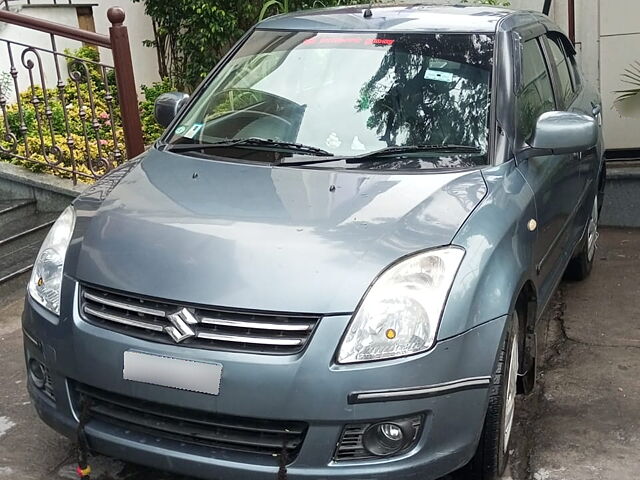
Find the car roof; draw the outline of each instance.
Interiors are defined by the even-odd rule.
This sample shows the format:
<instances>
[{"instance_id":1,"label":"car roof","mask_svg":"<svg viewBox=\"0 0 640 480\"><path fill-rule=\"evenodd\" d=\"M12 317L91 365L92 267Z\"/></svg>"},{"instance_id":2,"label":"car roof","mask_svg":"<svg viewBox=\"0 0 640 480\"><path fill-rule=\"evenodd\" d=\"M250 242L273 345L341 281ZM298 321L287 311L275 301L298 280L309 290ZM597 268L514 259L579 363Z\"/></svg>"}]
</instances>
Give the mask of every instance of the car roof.
<instances>
[{"instance_id":1,"label":"car roof","mask_svg":"<svg viewBox=\"0 0 640 480\"><path fill-rule=\"evenodd\" d=\"M368 6L354 6L302 11L267 18L256 26L260 29L318 31L350 31L443 32L453 32L494 33L500 20L515 13L511 9L470 5L427 5L423 4L379 5L374 4L371 8L372 14L369 18L365 17L365 12Z\"/></svg>"}]
</instances>

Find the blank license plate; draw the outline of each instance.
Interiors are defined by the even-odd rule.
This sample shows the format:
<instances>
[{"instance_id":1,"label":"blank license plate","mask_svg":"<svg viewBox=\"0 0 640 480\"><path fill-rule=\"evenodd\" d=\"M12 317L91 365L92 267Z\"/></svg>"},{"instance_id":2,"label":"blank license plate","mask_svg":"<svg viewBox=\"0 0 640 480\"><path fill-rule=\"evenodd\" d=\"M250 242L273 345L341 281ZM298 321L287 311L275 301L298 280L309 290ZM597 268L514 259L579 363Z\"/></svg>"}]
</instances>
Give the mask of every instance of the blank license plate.
<instances>
[{"instance_id":1,"label":"blank license plate","mask_svg":"<svg viewBox=\"0 0 640 480\"><path fill-rule=\"evenodd\" d=\"M213 363L204 363L161 356L132 351L125 351L124 360L123 379L179 389L216 395L219 393L222 370L222 365Z\"/></svg>"}]
</instances>

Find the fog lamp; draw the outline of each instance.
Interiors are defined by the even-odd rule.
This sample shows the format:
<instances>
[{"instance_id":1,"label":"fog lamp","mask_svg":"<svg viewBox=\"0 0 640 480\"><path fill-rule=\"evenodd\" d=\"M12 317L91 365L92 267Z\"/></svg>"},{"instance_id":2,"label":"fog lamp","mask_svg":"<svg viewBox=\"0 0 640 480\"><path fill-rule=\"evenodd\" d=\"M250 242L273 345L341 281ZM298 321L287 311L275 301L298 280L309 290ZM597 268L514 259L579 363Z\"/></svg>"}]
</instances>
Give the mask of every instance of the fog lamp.
<instances>
[{"instance_id":1,"label":"fog lamp","mask_svg":"<svg viewBox=\"0 0 640 480\"><path fill-rule=\"evenodd\" d=\"M402 439L403 435L402 430L395 424L388 423L382 424L379 428L382 435L391 441L397 441Z\"/></svg>"},{"instance_id":2,"label":"fog lamp","mask_svg":"<svg viewBox=\"0 0 640 480\"><path fill-rule=\"evenodd\" d=\"M44 365L37 360L32 357L29 361L28 369L30 377L35 386L39 389L43 389L45 384L46 377L46 373Z\"/></svg>"},{"instance_id":3,"label":"fog lamp","mask_svg":"<svg viewBox=\"0 0 640 480\"><path fill-rule=\"evenodd\" d=\"M402 450L412 443L415 436L415 430L412 422L407 420L399 422L383 422L372 425L365 432L363 438L363 445L365 449L375 456L386 456L395 454Z\"/></svg>"}]
</instances>

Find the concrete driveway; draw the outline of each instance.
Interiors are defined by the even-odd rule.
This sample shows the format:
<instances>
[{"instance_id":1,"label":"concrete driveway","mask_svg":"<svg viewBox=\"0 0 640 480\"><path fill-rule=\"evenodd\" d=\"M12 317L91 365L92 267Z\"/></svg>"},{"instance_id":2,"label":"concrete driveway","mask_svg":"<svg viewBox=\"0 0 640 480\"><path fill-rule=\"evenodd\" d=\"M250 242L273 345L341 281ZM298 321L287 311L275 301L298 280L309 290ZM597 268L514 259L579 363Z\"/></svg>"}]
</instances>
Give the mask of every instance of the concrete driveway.
<instances>
[{"instance_id":1,"label":"concrete driveway","mask_svg":"<svg viewBox=\"0 0 640 480\"><path fill-rule=\"evenodd\" d=\"M593 276L581 284L563 284L539 327L539 352L543 360L539 375L539 384L533 394L520 400L511 473L515 480L637 480L640 469L640 308L640 231L607 230L602 233ZM0 479L39 480L75 478L75 451L71 442L53 432L38 419L26 393L20 324L22 291L0 300L0 457ZM176 476L153 471L104 457L92 457L93 480L180 480Z\"/></svg>"},{"instance_id":2,"label":"concrete driveway","mask_svg":"<svg viewBox=\"0 0 640 480\"><path fill-rule=\"evenodd\" d=\"M536 421L532 424L533 448L529 464L533 480L637 480L640 476L640 231L607 230L601 235L598 261L590 278L581 284L565 284L562 289L564 299L560 325L564 343L544 370L538 391L539 402Z\"/></svg>"}]
</instances>

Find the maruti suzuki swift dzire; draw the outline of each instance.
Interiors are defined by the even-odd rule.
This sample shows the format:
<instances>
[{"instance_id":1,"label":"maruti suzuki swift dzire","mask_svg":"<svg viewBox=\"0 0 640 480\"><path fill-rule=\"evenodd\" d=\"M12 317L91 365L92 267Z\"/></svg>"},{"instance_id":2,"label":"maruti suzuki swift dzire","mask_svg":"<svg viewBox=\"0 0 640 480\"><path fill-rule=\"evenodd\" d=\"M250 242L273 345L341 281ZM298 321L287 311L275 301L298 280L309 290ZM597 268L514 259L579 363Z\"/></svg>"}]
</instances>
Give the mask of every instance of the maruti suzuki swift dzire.
<instances>
[{"instance_id":1,"label":"maruti suzuki swift dzire","mask_svg":"<svg viewBox=\"0 0 640 480\"><path fill-rule=\"evenodd\" d=\"M156 105L156 118L168 129L152 148L104 176L62 213L41 247L29 284L23 319L29 391L40 417L56 430L75 439L79 430L91 451L174 472L218 480L289 479L434 479L464 467L472 478L491 480L503 473L509 452L517 393L529 393L535 381L535 326L563 274L585 279L592 269L604 182L599 94L583 80L571 41L543 15L488 7L378 6L309 11L270 18L258 24L239 41L192 95L164 94Z\"/></svg>"}]
</instances>

